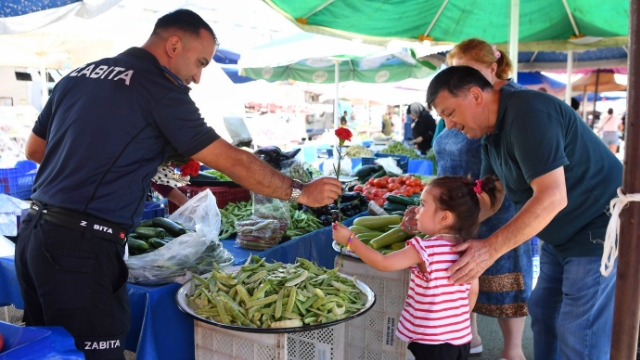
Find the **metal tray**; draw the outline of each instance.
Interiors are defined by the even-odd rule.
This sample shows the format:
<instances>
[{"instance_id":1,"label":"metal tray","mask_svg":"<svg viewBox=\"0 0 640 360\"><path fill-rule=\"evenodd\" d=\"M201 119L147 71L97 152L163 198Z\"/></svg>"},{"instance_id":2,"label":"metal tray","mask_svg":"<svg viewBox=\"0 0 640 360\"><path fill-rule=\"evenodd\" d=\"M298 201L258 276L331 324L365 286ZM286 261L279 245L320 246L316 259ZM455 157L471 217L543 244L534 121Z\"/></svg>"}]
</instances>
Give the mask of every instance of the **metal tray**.
<instances>
[{"instance_id":1,"label":"metal tray","mask_svg":"<svg viewBox=\"0 0 640 360\"><path fill-rule=\"evenodd\" d=\"M342 248L342 252L341 253L340 245L334 240L332 243L332 247L336 252L349 257L357 259L360 259L358 255L347 249L346 246Z\"/></svg>"},{"instance_id":2,"label":"metal tray","mask_svg":"<svg viewBox=\"0 0 640 360\"><path fill-rule=\"evenodd\" d=\"M242 326L226 324L203 318L196 314L189 306L187 300L187 296L192 294L194 290L193 285L193 278L183 285L178 291L175 297L179 309L196 320L212 325L223 328L236 331L255 333L289 333L310 331L333 326L343 322L351 320L363 315L373 307L376 301L375 294L366 284L359 280L355 281L358 288L368 297L363 309L345 318L331 322L314 325L305 325L300 327L282 328L251 328ZM237 271L239 267L226 268L227 272ZM342 274L338 275L349 279L353 279L353 277ZM202 277L209 277L208 273Z\"/></svg>"}]
</instances>

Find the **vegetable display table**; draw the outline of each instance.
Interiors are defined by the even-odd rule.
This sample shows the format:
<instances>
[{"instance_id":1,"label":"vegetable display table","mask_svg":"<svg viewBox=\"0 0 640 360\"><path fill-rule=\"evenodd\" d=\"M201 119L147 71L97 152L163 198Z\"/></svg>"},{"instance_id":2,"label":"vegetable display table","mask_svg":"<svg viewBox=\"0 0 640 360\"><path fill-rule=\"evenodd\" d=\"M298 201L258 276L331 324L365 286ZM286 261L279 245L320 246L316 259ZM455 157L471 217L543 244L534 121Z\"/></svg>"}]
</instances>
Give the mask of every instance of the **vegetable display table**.
<instances>
[{"instance_id":1,"label":"vegetable display table","mask_svg":"<svg viewBox=\"0 0 640 360\"><path fill-rule=\"evenodd\" d=\"M135 352L138 360L149 359L166 360L194 359L195 355L194 324L192 318L180 311L175 302L174 297L181 285L177 283L158 286L141 286L127 283L131 312L131 327L127 336L125 349ZM321 266L332 268L335 253L332 247L332 232L329 226L313 232L290 240L262 252L258 252L239 248L235 244L235 240L222 241L224 247L234 255L234 264L243 264L252 253L269 260L292 264L298 256L315 261ZM0 306L12 305L23 310L24 306L20 293L15 271L14 257L0 257ZM356 217L344 221L349 227Z\"/></svg>"}]
</instances>

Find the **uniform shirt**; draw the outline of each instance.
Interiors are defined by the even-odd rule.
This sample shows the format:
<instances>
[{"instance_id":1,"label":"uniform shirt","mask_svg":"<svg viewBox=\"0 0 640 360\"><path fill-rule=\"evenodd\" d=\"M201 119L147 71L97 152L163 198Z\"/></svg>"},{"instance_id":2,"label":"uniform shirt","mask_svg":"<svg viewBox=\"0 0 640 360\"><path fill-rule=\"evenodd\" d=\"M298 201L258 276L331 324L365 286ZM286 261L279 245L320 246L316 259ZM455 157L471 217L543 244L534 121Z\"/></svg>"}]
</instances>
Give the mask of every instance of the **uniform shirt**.
<instances>
[{"instance_id":1,"label":"uniform shirt","mask_svg":"<svg viewBox=\"0 0 640 360\"><path fill-rule=\"evenodd\" d=\"M560 167L564 167L568 204L538 235L544 241L552 245L559 256L601 256L608 218L605 212L611 199L617 196L616 190L622 183L622 164L584 122L580 119L575 111L563 102L548 94L531 90L517 90L502 87L495 132L483 138L483 161L482 176L496 174L505 186L506 194L519 211L532 196L531 181Z\"/></svg>"},{"instance_id":2,"label":"uniform shirt","mask_svg":"<svg viewBox=\"0 0 640 360\"><path fill-rule=\"evenodd\" d=\"M431 344L449 343L455 345L461 345L471 342L471 337L469 299L470 283L458 285L448 283L449 275L445 272L453 263L459 259L459 254L451 250L453 243L441 238L436 237L425 239L415 237L407 242L407 245L413 246L420 255L426 269L426 273L422 272L418 265L412 265L409 290L397 329L396 334L402 341Z\"/></svg>"},{"instance_id":3,"label":"uniform shirt","mask_svg":"<svg viewBox=\"0 0 640 360\"><path fill-rule=\"evenodd\" d=\"M46 141L45 155L34 182L32 199L44 204L86 213L118 224L132 230L140 220L151 180L173 146L185 156L191 157L219 138L215 131L207 126L198 109L188 95L189 87L177 85L166 76L155 56L141 48L132 48L113 58L106 58L80 67L65 77L58 83L33 128L33 133Z\"/></svg>"}]
</instances>

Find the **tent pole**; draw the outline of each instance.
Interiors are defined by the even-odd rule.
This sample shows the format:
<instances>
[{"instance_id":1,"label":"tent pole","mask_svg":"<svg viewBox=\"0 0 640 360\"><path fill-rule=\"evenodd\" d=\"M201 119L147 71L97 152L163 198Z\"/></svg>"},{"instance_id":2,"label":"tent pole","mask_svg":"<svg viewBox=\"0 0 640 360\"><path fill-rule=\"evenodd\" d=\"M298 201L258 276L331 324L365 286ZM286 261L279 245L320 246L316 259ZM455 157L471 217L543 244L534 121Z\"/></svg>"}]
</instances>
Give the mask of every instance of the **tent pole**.
<instances>
[{"instance_id":1,"label":"tent pole","mask_svg":"<svg viewBox=\"0 0 640 360\"><path fill-rule=\"evenodd\" d=\"M597 100L598 89L599 81L599 69L600 68L596 69L596 78L594 96L593 113L594 125L595 127L595 116Z\"/></svg>"},{"instance_id":2,"label":"tent pole","mask_svg":"<svg viewBox=\"0 0 640 360\"><path fill-rule=\"evenodd\" d=\"M583 92L582 111L583 119L593 130L593 123L589 124L587 112L586 108L587 100L587 88L585 85L583 88Z\"/></svg>"},{"instance_id":3,"label":"tent pole","mask_svg":"<svg viewBox=\"0 0 640 360\"><path fill-rule=\"evenodd\" d=\"M509 56L512 60L513 72L513 81L517 83L518 67L518 56L519 34L519 0L511 0L510 24L509 41Z\"/></svg>"},{"instance_id":4,"label":"tent pole","mask_svg":"<svg viewBox=\"0 0 640 360\"><path fill-rule=\"evenodd\" d=\"M568 51L567 56L567 80L565 92L565 102L570 105L571 105L571 99L572 89L571 78L573 66L573 51Z\"/></svg>"},{"instance_id":5,"label":"tent pole","mask_svg":"<svg viewBox=\"0 0 640 360\"><path fill-rule=\"evenodd\" d=\"M628 206L621 211L620 222L619 255L617 273L609 276L617 276L614 310L612 341L610 359L636 359L640 316L640 268L637 264L640 260L640 224L637 220L640 216L640 202L629 202ZM640 46L636 43L640 35L640 15L640 0L630 0L629 17L630 28L629 35L630 42L628 56L628 76L627 117L625 131L625 150L623 175L622 194L635 194L640 193L640 175L638 177L640 157L640 121L640 90L636 87L640 86Z\"/></svg>"},{"instance_id":6,"label":"tent pole","mask_svg":"<svg viewBox=\"0 0 640 360\"><path fill-rule=\"evenodd\" d=\"M46 68L43 63L40 68L41 88L41 108L44 109L48 96L48 75L46 71Z\"/></svg>"},{"instance_id":7,"label":"tent pole","mask_svg":"<svg viewBox=\"0 0 640 360\"><path fill-rule=\"evenodd\" d=\"M335 129L340 128L339 105L339 70L340 60L334 60L334 65L335 63L334 70L335 91L334 106L334 125Z\"/></svg>"}]
</instances>

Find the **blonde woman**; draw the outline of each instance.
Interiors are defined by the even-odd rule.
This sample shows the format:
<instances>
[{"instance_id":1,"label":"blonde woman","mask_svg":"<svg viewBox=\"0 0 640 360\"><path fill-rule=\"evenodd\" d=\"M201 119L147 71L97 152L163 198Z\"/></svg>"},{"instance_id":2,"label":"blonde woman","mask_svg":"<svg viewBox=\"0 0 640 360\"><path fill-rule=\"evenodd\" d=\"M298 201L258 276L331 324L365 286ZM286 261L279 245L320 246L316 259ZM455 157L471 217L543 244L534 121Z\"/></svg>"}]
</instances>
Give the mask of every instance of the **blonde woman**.
<instances>
[{"instance_id":1,"label":"blonde woman","mask_svg":"<svg viewBox=\"0 0 640 360\"><path fill-rule=\"evenodd\" d=\"M505 254L492 265L480 278L480 293L471 320L473 339L471 345L471 354L482 353L482 341L478 333L475 313L497 318L503 335L504 345L501 358L511 360L525 360L522 348L522 339L526 318L528 311L526 302L530 294L532 285L532 260L530 242L526 242ZM470 176L478 180L481 170L481 139L470 139L460 131L453 129L445 129L435 138L434 147L439 176ZM511 62L505 53L478 39L469 39L459 44L451 50L447 57L448 65L467 65L479 70L497 89L506 86L520 86L508 80L511 69ZM499 211L481 224L478 239L485 239L505 224L515 215L515 205L506 198Z\"/></svg>"}]
</instances>

